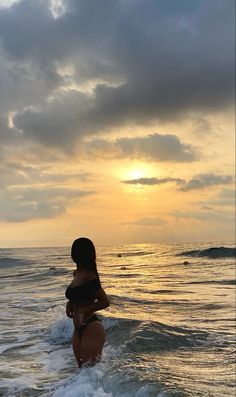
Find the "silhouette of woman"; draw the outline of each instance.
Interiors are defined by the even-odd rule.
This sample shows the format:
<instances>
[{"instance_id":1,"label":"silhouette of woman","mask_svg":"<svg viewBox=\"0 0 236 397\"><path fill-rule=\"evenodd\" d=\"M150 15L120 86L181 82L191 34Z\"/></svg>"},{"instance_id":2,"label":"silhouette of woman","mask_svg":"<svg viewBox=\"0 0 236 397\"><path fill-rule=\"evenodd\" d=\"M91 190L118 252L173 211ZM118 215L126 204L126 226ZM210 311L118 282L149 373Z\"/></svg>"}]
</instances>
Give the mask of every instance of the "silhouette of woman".
<instances>
[{"instance_id":1,"label":"silhouette of woman","mask_svg":"<svg viewBox=\"0 0 236 397\"><path fill-rule=\"evenodd\" d=\"M74 273L74 277L67 289L65 294L68 300L66 307L66 312L67 316L73 319L74 327L74 331L72 341L73 350L79 367L85 364L93 365L98 361L101 355L106 336L105 331L100 319L93 312L104 309L110 305L106 294L101 285L96 265L96 252L92 241L86 238L79 238L73 242L71 250L71 256L77 267Z\"/></svg>"}]
</instances>

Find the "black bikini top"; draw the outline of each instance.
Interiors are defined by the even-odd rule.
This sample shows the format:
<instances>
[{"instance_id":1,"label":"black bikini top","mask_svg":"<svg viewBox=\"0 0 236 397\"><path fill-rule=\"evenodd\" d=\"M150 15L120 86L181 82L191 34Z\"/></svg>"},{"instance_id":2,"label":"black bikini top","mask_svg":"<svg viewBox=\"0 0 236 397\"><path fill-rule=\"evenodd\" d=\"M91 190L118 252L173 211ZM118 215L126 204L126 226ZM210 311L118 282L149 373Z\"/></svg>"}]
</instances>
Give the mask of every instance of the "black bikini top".
<instances>
[{"instance_id":1,"label":"black bikini top","mask_svg":"<svg viewBox=\"0 0 236 397\"><path fill-rule=\"evenodd\" d=\"M84 284L73 287L69 286L68 287L65 293L66 298L74 303L81 303L88 300L94 299L96 293L101 287L100 281L98 279L94 279Z\"/></svg>"}]
</instances>

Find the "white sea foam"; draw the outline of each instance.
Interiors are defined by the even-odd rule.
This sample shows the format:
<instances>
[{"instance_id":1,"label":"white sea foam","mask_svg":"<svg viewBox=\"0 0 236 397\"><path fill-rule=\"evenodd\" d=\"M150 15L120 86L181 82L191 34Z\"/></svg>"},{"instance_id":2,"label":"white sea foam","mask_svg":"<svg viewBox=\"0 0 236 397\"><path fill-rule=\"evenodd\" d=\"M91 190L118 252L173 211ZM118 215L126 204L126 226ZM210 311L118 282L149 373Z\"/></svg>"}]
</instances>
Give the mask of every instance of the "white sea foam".
<instances>
[{"instance_id":1,"label":"white sea foam","mask_svg":"<svg viewBox=\"0 0 236 397\"><path fill-rule=\"evenodd\" d=\"M119 321L118 319L113 318L109 317L99 316L102 321L103 324L105 329L107 330L113 328L113 327L118 325Z\"/></svg>"},{"instance_id":2,"label":"white sea foam","mask_svg":"<svg viewBox=\"0 0 236 397\"><path fill-rule=\"evenodd\" d=\"M75 375L69 379L63 384L61 384L52 394L48 394L52 397L79 397L77 396L84 397L113 397L112 393L104 391L102 384L102 379L104 375L104 364L99 363L95 367L89 368L85 368L81 370Z\"/></svg>"},{"instance_id":3,"label":"white sea foam","mask_svg":"<svg viewBox=\"0 0 236 397\"><path fill-rule=\"evenodd\" d=\"M53 351L46 351L42 353L38 360L38 364L40 364L41 372L49 373L53 373L64 369L69 367L72 364L70 364L72 356L72 351L69 351L72 349L66 348L60 348L60 349Z\"/></svg>"},{"instance_id":4,"label":"white sea foam","mask_svg":"<svg viewBox=\"0 0 236 397\"><path fill-rule=\"evenodd\" d=\"M48 318L46 322L46 332L48 339L57 343L67 343L71 341L72 336L74 328L72 319L65 317L65 308L61 306L58 306L54 308L49 310L47 314ZM118 319L97 315L101 319L105 329L107 330L112 328L119 323Z\"/></svg>"},{"instance_id":5,"label":"white sea foam","mask_svg":"<svg viewBox=\"0 0 236 397\"><path fill-rule=\"evenodd\" d=\"M24 396L24 391L27 389L35 389L34 380L32 377L28 372L26 375L21 375L14 379L1 380L0 383L0 390L3 389L7 389L9 390L5 392L3 396L6 397L12 397L16 395L20 395Z\"/></svg>"},{"instance_id":6,"label":"white sea foam","mask_svg":"<svg viewBox=\"0 0 236 397\"><path fill-rule=\"evenodd\" d=\"M71 319L65 317L65 316L63 317L58 319L52 324L47 332L48 339L55 342L59 343L63 343L70 342L72 337L74 327Z\"/></svg>"}]
</instances>

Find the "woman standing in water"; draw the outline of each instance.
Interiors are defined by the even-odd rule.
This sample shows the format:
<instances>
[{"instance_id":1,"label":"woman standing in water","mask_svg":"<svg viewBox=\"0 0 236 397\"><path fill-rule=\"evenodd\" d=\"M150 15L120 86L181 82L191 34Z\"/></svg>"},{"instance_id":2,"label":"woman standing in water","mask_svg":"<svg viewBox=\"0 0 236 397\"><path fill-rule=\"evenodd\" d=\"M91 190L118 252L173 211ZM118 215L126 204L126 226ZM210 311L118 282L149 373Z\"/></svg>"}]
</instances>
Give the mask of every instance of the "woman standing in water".
<instances>
[{"instance_id":1,"label":"woman standing in water","mask_svg":"<svg viewBox=\"0 0 236 397\"><path fill-rule=\"evenodd\" d=\"M66 313L68 317L73 318L74 326L75 327L72 340L73 349L79 367L86 363L95 364L101 355L106 336L104 328L101 322L94 312L101 310L109 306L109 302L106 294L101 286L96 264L96 252L92 241L86 238L79 238L72 243L71 256L77 267L74 273L74 278L66 291L66 296L68 300L66 307Z\"/></svg>"}]
</instances>

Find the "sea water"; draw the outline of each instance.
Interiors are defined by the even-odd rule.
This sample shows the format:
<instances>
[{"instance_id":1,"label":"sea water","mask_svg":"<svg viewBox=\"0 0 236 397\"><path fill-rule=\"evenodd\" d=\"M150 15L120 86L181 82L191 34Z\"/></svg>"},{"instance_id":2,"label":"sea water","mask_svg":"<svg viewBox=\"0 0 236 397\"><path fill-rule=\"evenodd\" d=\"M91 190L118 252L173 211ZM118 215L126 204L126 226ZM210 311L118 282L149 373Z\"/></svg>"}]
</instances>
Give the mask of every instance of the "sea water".
<instances>
[{"instance_id":1,"label":"sea water","mask_svg":"<svg viewBox=\"0 0 236 397\"><path fill-rule=\"evenodd\" d=\"M110 300L110 307L98 313L108 333L101 361L93 367L78 370L71 346L73 327L72 320L65 316L65 290L72 279L74 265L70 257L70 247L6 249L0 249L1 304L0 341L0 396L9 397L17 396L86 397L169 397L176 396L226 397L235 396L235 344L235 250L230 243L215 243L171 245L150 244L97 247L97 264L102 284Z\"/></svg>"}]
</instances>

